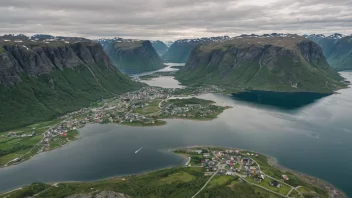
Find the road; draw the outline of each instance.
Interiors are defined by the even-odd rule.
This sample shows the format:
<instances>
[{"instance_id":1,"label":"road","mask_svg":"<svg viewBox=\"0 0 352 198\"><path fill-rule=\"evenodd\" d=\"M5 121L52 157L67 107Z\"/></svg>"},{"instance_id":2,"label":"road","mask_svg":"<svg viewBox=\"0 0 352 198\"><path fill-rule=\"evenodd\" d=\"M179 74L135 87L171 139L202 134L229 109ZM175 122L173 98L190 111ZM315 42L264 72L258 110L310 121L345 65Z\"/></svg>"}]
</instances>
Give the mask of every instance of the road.
<instances>
[{"instance_id":1,"label":"road","mask_svg":"<svg viewBox=\"0 0 352 198\"><path fill-rule=\"evenodd\" d=\"M213 174L205 184L196 194L192 196L192 198L196 197L208 184L211 180L218 172L220 169L220 163L218 163L218 167L217 171ZM213 151L212 152L216 158L220 160L215 154Z\"/></svg>"},{"instance_id":2,"label":"road","mask_svg":"<svg viewBox=\"0 0 352 198\"><path fill-rule=\"evenodd\" d=\"M286 195L283 195L274 191L264 187L258 184L253 183L246 180L244 176L237 173L236 174L237 176L241 178L241 179L249 184L256 186L270 192L280 196L282 197L289 198L289 194L294 190L295 190L303 197L304 197L297 189L301 187L302 186L294 187L288 184L284 183L286 185L292 188L291 189ZM194 198L206 187L213 177L217 174L220 169L220 161L222 161L221 159L217 157L213 151L211 151L214 156L219 160L218 166L218 170L213 174L205 184L196 194L191 197ZM263 172L261 171L261 167L260 167L259 163L257 163L254 159L250 158L252 160L258 165L259 171L260 171L267 177L272 179L278 181L278 180L272 177L267 175Z\"/></svg>"},{"instance_id":3,"label":"road","mask_svg":"<svg viewBox=\"0 0 352 198\"><path fill-rule=\"evenodd\" d=\"M280 181L266 174L262 171L259 163L252 158L248 157L257 164L260 172L264 173L262 174L269 178L276 181L280 182ZM283 182L284 184L290 187L291 187L291 189L286 196L288 197L289 194L294 190L295 190L303 197L304 197L297 189L302 186L294 187L292 186L284 182Z\"/></svg>"},{"instance_id":4,"label":"road","mask_svg":"<svg viewBox=\"0 0 352 198\"><path fill-rule=\"evenodd\" d=\"M218 173L219 169L209 178L209 179L205 184L196 194L191 197L191 198L195 198L208 184L214 176Z\"/></svg>"},{"instance_id":5,"label":"road","mask_svg":"<svg viewBox=\"0 0 352 198\"><path fill-rule=\"evenodd\" d=\"M21 187L16 189L0 194L0 196L1 196L14 192L18 190L24 189Z\"/></svg>"},{"instance_id":6,"label":"road","mask_svg":"<svg viewBox=\"0 0 352 198\"><path fill-rule=\"evenodd\" d=\"M244 181L250 184L261 188L268 191L280 196L285 197L289 198L287 197L289 196L286 196L271 190L257 184L253 183L252 183L248 181L242 177L240 177L242 176L236 173L237 177L238 176Z\"/></svg>"},{"instance_id":7,"label":"road","mask_svg":"<svg viewBox=\"0 0 352 198\"><path fill-rule=\"evenodd\" d=\"M45 131L43 134L43 138L36 144L26 153L21 155L19 158L21 158L26 155L28 154L37 146L45 139ZM3 167L9 166L7 165L12 162L14 159L11 160L4 165Z\"/></svg>"},{"instance_id":8,"label":"road","mask_svg":"<svg viewBox=\"0 0 352 198\"><path fill-rule=\"evenodd\" d=\"M163 100L159 103L159 107L161 110L161 104L166 101L167 101L170 96L167 96L167 98Z\"/></svg>"}]
</instances>

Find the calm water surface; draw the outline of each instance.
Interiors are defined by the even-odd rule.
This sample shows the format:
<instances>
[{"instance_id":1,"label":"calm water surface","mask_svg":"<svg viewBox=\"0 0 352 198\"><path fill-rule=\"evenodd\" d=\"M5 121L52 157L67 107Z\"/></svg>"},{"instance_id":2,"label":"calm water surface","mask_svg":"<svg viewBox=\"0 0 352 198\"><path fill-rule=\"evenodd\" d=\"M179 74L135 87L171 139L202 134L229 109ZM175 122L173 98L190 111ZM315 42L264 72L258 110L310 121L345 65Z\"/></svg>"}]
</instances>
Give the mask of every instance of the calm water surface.
<instances>
[{"instance_id":1,"label":"calm water surface","mask_svg":"<svg viewBox=\"0 0 352 198\"><path fill-rule=\"evenodd\" d=\"M183 87L174 77L168 76L162 76L160 77L155 78L148 80L141 80L141 82L145 83L151 86L157 86L165 88L183 88ZM164 64L168 66L164 68L159 70L147 72L136 74L131 75L131 77L138 77L152 74L158 72L167 72L176 71L179 69L171 68L173 66L183 66L186 64L184 63L166 63Z\"/></svg>"},{"instance_id":2,"label":"calm water surface","mask_svg":"<svg viewBox=\"0 0 352 198\"><path fill-rule=\"evenodd\" d=\"M208 94L200 97L214 100L221 105L228 105L232 107L220 115L218 119L211 121L168 120L168 124L160 127L152 127L136 128L112 124L104 125L88 125L80 131L80 139L62 148L47 153L43 153L24 163L14 166L0 169L0 191L5 191L34 182L82 181L95 180L108 177L134 174L166 167L182 165L186 160L165 150L172 148L196 145L210 145L234 147L253 150L276 157L279 163L285 167L312 175L328 181L352 196L352 186L350 180L352 176L352 121L352 88L339 90L339 93L310 102L304 103L294 108L284 108L271 104L267 104L237 100L232 96ZM343 72L343 76L352 81L352 72ZM136 154L133 152L143 146L142 150Z\"/></svg>"}]
</instances>

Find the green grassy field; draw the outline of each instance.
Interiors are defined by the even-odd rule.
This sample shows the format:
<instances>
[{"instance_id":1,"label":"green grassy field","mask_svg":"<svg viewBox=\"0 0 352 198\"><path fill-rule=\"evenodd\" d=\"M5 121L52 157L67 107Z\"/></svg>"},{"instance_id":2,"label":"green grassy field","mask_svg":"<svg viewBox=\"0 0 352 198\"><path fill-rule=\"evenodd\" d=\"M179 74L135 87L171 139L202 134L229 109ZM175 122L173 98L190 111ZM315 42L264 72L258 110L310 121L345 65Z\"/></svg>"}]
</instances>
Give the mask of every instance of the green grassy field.
<instances>
[{"instance_id":1,"label":"green grassy field","mask_svg":"<svg viewBox=\"0 0 352 198\"><path fill-rule=\"evenodd\" d=\"M37 195L36 197L41 198L41 197L45 198L49 197L54 198L60 198L75 194L88 193L95 191L113 191L123 193L133 197L176 197L174 198L183 197L190 197L196 193L205 183L207 178L205 177L201 168L171 168L173 169L168 169L137 176L133 176L124 178L116 178L97 182L75 183L63 183L58 185L58 187L53 187ZM32 195L38 193L38 191L32 192L34 191L32 187L26 187L25 189L8 194L9 198L16 197L19 195Z\"/></svg>"},{"instance_id":2,"label":"green grassy field","mask_svg":"<svg viewBox=\"0 0 352 198\"><path fill-rule=\"evenodd\" d=\"M171 184L177 182L190 182L196 179L196 177L186 172L179 172L174 174L173 174L159 180L159 183L162 184Z\"/></svg>"},{"instance_id":3,"label":"green grassy field","mask_svg":"<svg viewBox=\"0 0 352 198\"><path fill-rule=\"evenodd\" d=\"M7 198L31 196L37 193L38 198L45 198L49 197L54 198L61 198L72 195L79 194L88 194L92 192L111 191L123 193L132 197L142 198L147 197L157 198L166 197L176 198L183 197L192 197L205 184L209 177L204 176L203 169L195 167L178 167L149 173L137 176L133 176L122 178L116 178L95 182L73 183L61 183L54 187L43 184L33 184L15 192L0 196L1 197L9 197ZM216 176L208 185L197 197L237 197L250 198L272 197L276 198L277 196L264 190L241 181L237 177L227 176Z\"/></svg>"},{"instance_id":4,"label":"green grassy field","mask_svg":"<svg viewBox=\"0 0 352 198\"><path fill-rule=\"evenodd\" d=\"M295 190L293 190L289 195L289 197L298 198L302 198L302 196Z\"/></svg>"},{"instance_id":5,"label":"green grassy field","mask_svg":"<svg viewBox=\"0 0 352 198\"><path fill-rule=\"evenodd\" d=\"M154 100L149 102L147 107L141 108L136 108L132 111L135 113L137 113L145 115L151 114L159 111L160 110L159 107L159 102L160 104L161 100Z\"/></svg>"},{"instance_id":6,"label":"green grassy field","mask_svg":"<svg viewBox=\"0 0 352 198\"><path fill-rule=\"evenodd\" d=\"M238 179L238 177L230 176L215 176L210 182L208 188L214 188L212 187L222 186L230 182L231 180L231 182Z\"/></svg>"},{"instance_id":7,"label":"green grassy field","mask_svg":"<svg viewBox=\"0 0 352 198\"><path fill-rule=\"evenodd\" d=\"M165 197L191 197L203 187L210 177L204 175L204 169L201 167L176 167L134 176L129 176L104 180L93 182L85 182L61 183L55 186L51 186L43 184L33 184L11 193L5 194L0 196L9 198L16 197L26 197L35 195L39 198L43 197L60 198L66 197L71 195L97 193L103 191L111 191L125 194L132 197L150 197L154 198ZM212 178L208 184L197 196L197 198L223 197L258 198L264 198L268 197L275 198L286 196L291 189L290 187L282 182L283 186L279 188L271 187L268 183L273 180L268 177L259 184L266 189L253 185L247 182L258 183L248 176L245 180L236 176L224 176L217 175ZM298 189L306 197L328 197L324 194L316 194L311 192L309 185ZM187 149L181 149L174 152L178 154L187 155ZM297 191L292 191L289 197L301 197ZM198 155L189 155L196 159L202 157ZM270 190L276 192L282 195L280 196L269 191ZM264 165L267 161L263 162L259 159L260 163ZM192 148L195 149L201 149L205 152L209 152L201 148ZM257 156L263 160L264 156Z\"/></svg>"},{"instance_id":8,"label":"green grassy field","mask_svg":"<svg viewBox=\"0 0 352 198\"><path fill-rule=\"evenodd\" d=\"M49 128L57 124L62 121L59 119L54 119L56 120L42 122L24 127L5 132L0 132L0 166L4 165L8 162L25 154L38 143L40 142L43 137L43 133ZM35 135L31 137L6 137L11 132L16 132L17 135L30 134L35 133ZM33 151L29 153L25 156L23 158L27 159L36 153L37 149L33 149Z\"/></svg>"},{"instance_id":9,"label":"green grassy field","mask_svg":"<svg viewBox=\"0 0 352 198\"><path fill-rule=\"evenodd\" d=\"M266 174L278 180L282 180L282 175L286 174L289 178L289 180L281 183L286 183L294 187L300 186L304 186L312 191L316 192L320 197L328 197L328 193L327 191L312 184L308 183L304 181L294 174L289 171L284 172L268 164L267 157L263 156L264 155L259 155L259 156L255 158L256 162L261 166L261 170Z\"/></svg>"}]
</instances>

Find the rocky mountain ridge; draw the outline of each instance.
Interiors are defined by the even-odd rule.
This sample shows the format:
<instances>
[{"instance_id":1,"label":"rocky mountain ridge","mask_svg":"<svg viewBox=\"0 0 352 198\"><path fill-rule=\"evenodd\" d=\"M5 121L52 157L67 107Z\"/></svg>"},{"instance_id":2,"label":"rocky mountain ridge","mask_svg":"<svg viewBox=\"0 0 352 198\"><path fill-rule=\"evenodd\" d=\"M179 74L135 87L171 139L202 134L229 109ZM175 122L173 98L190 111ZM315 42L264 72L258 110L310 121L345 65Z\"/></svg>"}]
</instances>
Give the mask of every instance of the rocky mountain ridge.
<instances>
[{"instance_id":1,"label":"rocky mountain ridge","mask_svg":"<svg viewBox=\"0 0 352 198\"><path fill-rule=\"evenodd\" d=\"M166 62L170 62L185 63L188 59L190 55L192 50L198 45L202 43L217 42L221 43L230 40L238 38L276 38L281 37L283 38L295 36L295 34L271 33L273 34L265 34L261 35L251 34L243 34L239 36L233 37L225 36L211 37L207 37L191 39L183 39L175 41L170 47L166 54L162 57Z\"/></svg>"},{"instance_id":2,"label":"rocky mountain ridge","mask_svg":"<svg viewBox=\"0 0 352 198\"><path fill-rule=\"evenodd\" d=\"M319 92L330 93L335 90L346 86L337 72L330 67L325 58L320 47L316 44L298 35L285 35L275 36L265 35L259 36L255 35L238 37L222 42L217 42L203 43L199 45L192 51L191 55L184 68L177 74L177 78L184 84L216 84L239 89L240 90L244 89L286 92Z\"/></svg>"},{"instance_id":3,"label":"rocky mountain ridge","mask_svg":"<svg viewBox=\"0 0 352 198\"><path fill-rule=\"evenodd\" d=\"M93 41L82 41L71 38L70 41L39 41L25 40L24 37L17 37L10 41L0 41L0 101L2 105L0 107L0 131L22 126L41 121L52 119L62 114L87 106L103 97L111 97L117 94L136 89L141 86L124 75L112 64L109 58L102 48L101 45Z\"/></svg>"},{"instance_id":4,"label":"rocky mountain ridge","mask_svg":"<svg viewBox=\"0 0 352 198\"><path fill-rule=\"evenodd\" d=\"M305 37L315 42L322 47L323 52L329 63L333 68L339 71L348 70L352 70L352 44L351 40L352 36L347 36L337 33L328 36L312 34L314 35L305 35Z\"/></svg>"},{"instance_id":5,"label":"rocky mountain ridge","mask_svg":"<svg viewBox=\"0 0 352 198\"><path fill-rule=\"evenodd\" d=\"M165 67L165 66L156 51L153 47L151 42L147 40L125 39L120 38L99 40L105 51L108 55L114 64L121 70L126 73L139 73L143 72L156 70Z\"/></svg>"}]
</instances>

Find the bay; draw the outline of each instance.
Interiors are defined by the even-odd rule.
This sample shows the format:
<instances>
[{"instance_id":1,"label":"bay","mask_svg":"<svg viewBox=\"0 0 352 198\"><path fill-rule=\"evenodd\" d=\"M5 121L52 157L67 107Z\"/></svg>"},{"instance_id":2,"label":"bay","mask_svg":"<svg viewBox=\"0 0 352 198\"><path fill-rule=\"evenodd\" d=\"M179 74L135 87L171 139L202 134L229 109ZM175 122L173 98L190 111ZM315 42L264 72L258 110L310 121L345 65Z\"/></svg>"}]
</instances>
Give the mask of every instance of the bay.
<instances>
[{"instance_id":1,"label":"bay","mask_svg":"<svg viewBox=\"0 0 352 198\"><path fill-rule=\"evenodd\" d=\"M315 98L313 102L302 103L294 108L286 108L279 105L242 100L230 95L207 94L199 97L216 101L220 105L232 106L213 121L167 120L167 125L156 127L131 127L112 124L102 125L88 125L80 131L79 140L72 142L65 147L35 156L30 160L18 165L0 169L0 191L7 191L32 182L88 181L117 176L129 175L184 164L185 159L166 151L169 149L197 145L209 145L241 148L255 151L275 157L281 166L324 179L342 190L352 197L352 190L350 182L352 175L352 146L350 142L352 138L352 88L340 90L336 94L325 97ZM352 81L352 72L340 72L347 80ZM143 147L136 155L135 150Z\"/></svg>"}]
</instances>

